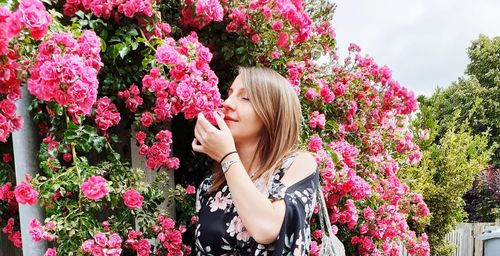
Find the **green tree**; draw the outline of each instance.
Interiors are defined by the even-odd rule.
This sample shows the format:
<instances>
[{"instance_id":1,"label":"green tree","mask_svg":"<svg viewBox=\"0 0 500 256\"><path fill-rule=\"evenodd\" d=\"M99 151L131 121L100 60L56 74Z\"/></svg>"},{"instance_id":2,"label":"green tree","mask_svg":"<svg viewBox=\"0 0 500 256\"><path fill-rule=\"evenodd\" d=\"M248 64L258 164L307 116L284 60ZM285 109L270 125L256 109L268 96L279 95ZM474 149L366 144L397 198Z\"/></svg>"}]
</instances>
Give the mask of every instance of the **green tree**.
<instances>
[{"instance_id":1,"label":"green tree","mask_svg":"<svg viewBox=\"0 0 500 256\"><path fill-rule=\"evenodd\" d=\"M458 124L466 123L471 130L472 134L479 134L489 131L489 135L488 142L490 146L500 145L500 37L490 38L481 34L480 37L472 42L471 46L468 50L468 54L470 61L464 77L453 83L446 89L438 89L428 100L420 101L423 106L430 106L434 109L437 123L437 133L436 140L442 138L446 132L453 124L455 118ZM498 165L500 158L500 148L497 147L493 156L492 162Z\"/></svg>"},{"instance_id":2,"label":"green tree","mask_svg":"<svg viewBox=\"0 0 500 256\"><path fill-rule=\"evenodd\" d=\"M499 168L500 158L500 114L500 37L490 38L481 34L478 39L474 40L468 50L470 61L464 75L445 89L438 89L429 99L423 96L419 98L421 108L428 108L432 115L428 114L427 122L435 122L434 127L425 126L431 128L431 142L440 145L440 141L450 129L455 129L456 125L467 127L471 135L488 134L486 138L489 146L493 148L493 154L489 164L489 173L496 173L491 171ZM476 177L473 188L464 195L469 221L492 221L500 216L496 209L500 208L499 193L493 189L490 181L492 176L482 173Z\"/></svg>"},{"instance_id":3,"label":"green tree","mask_svg":"<svg viewBox=\"0 0 500 256\"><path fill-rule=\"evenodd\" d=\"M400 174L413 190L422 194L431 214L430 219L430 225L425 227L425 231L428 235L431 248L431 255L450 255L454 248L453 244L445 241L445 235L453 229L457 222L463 221L467 214L463 209L464 203L462 196L471 186L476 175L487 166L491 155L492 149L488 147L488 138L486 134L473 135L462 126L457 129L451 128L439 139L439 143L435 143L430 140L420 142L423 155L422 161L417 165ZM419 129L429 126L435 126L435 114L429 107L423 107L415 123ZM437 136L431 132L430 138Z\"/></svg>"}]
</instances>

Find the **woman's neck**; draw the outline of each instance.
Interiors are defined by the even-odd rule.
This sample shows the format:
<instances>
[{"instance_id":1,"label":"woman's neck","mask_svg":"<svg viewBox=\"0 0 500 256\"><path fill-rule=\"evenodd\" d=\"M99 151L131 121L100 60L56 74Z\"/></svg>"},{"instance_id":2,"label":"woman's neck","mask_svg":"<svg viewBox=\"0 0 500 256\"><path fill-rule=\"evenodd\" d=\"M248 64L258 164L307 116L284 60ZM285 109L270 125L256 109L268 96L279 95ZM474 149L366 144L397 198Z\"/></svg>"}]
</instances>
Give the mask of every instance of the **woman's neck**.
<instances>
[{"instance_id":1,"label":"woman's neck","mask_svg":"<svg viewBox=\"0 0 500 256\"><path fill-rule=\"evenodd\" d=\"M257 143L239 143L235 146L241 161L248 173L250 173L255 170L258 166L259 161L260 163L260 158L256 151L257 151Z\"/></svg>"}]
</instances>

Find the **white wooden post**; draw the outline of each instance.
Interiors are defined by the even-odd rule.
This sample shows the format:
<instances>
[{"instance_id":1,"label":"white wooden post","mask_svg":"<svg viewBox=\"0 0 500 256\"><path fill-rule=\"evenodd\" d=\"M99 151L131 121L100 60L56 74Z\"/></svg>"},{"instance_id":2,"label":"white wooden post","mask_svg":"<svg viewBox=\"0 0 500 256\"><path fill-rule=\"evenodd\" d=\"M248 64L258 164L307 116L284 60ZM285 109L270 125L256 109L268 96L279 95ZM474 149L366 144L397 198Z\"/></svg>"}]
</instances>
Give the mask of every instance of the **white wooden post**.
<instances>
[{"instance_id":1,"label":"white wooden post","mask_svg":"<svg viewBox=\"0 0 500 256\"><path fill-rule=\"evenodd\" d=\"M37 174L39 169L36 155L38 147L38 143L35 124L29 113L29 106L32 100L31 96L27 91L25 85L22 89L22 99L16 101L17 111L24 121L23 127L18 131L12 134L14 153L16 179L16 183L19 184L24 181L26 175L33 176ZM37 243L32 240L28 230L29 223L34 217L43 223L44 217L44 210L37 204L32 206L19 204L20 223L23 248L23 254L27 256L43 256L45 253L48 245L43 241Z\"/></svg>"}]
</instances>

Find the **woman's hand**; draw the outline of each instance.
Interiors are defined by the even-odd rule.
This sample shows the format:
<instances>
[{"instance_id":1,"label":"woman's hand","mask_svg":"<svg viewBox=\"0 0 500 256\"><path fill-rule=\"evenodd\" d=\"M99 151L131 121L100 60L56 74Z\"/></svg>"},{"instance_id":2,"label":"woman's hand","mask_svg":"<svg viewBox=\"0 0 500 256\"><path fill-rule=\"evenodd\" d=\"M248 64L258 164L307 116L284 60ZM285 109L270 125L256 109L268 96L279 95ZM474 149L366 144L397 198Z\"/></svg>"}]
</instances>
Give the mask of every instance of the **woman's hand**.
<instances>
[{"instance_id":1,"label":"woman's hand","mask_svg":"<svg viewBox=\"0 0 500 256\"><path fill-rule=\"evenodd\" d=\"M195 128L195 137L192 143L192 147L194 151L204 153L211 157L213 159L219 162L223 156L232 151L235 151L235 145L234 140L230 131L224 120L222 118L218 113L214 113L214 116L219 128L219 129L211 124L205 117L203 113L199 113L197 121ZM200 144L199 146L198 141Z\"/></svg>"}]
</instances>

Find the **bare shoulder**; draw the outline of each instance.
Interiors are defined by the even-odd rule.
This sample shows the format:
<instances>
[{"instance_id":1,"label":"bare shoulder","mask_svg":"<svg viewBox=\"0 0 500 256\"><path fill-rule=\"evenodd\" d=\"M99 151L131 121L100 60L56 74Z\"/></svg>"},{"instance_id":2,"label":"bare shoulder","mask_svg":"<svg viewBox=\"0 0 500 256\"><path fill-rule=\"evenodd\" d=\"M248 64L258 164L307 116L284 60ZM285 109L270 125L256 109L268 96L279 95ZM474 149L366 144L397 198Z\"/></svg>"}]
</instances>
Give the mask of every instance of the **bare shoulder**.
<instances>
[{"instance_id":1,"label":"bare shoulder","mask_svg":"<svg viewBox=\"0 0 500 256\"><path fill-rule=\"evenodd\" d=\"M290 186L316 172L317 164L315 159L312 153L305 151L300 151L296 157L292 164L286 172L281 181L285 186Z\"/></svg>"}]
</instances>

